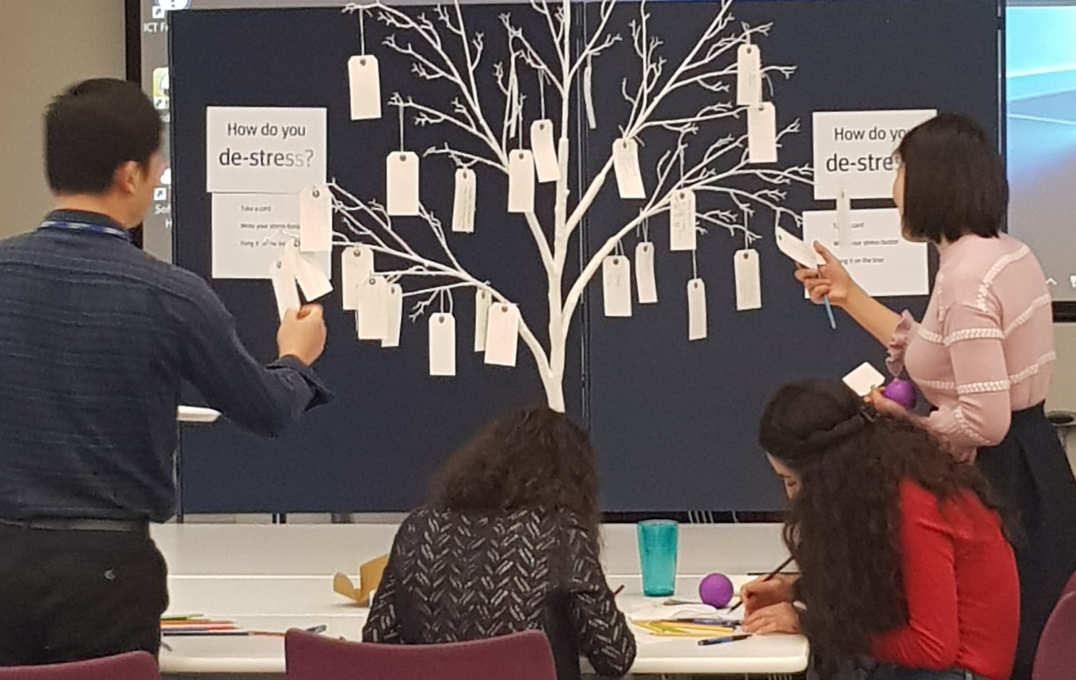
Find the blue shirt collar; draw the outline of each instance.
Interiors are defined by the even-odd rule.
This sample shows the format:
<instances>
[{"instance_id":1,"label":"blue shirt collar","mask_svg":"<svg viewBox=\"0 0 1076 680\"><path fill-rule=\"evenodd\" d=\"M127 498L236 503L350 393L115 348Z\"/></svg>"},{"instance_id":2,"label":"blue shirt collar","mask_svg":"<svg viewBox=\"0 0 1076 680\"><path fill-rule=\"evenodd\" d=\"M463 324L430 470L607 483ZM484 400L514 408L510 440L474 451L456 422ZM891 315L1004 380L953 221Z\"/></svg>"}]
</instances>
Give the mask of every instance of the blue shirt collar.
<instances>
[{"instance_id":1,"label":"blue shirt collar","mask_svg":"<svg viewBox=\"0 0 1076 680\"><path fill-rule=\"evenodd\" d=\"M86 211L61 209L52 211L46 216L45 223L66 223L78 225L88 225L104 228L100 230L88 229L73 229L73 231L111 236L124 239L128 242L132 242L130 231L108 216L100 213Z\"/></svg>"}]
</instances>

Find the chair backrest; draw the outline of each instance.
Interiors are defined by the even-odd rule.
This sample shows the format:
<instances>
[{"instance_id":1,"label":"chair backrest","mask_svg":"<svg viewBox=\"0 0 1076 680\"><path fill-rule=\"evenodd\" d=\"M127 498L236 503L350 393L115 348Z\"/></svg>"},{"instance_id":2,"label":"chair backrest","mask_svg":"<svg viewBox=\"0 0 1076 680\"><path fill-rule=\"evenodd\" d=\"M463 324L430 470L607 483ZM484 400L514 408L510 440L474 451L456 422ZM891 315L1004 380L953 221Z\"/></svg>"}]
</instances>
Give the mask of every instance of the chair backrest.
<instances>
[{"instance_id":1,"label":"chair backrest","mask_svg":"<svg viewBox=\"0 0 1076 680\"><path fill-rule=\"evenodd\" d=\"M441 680L471 680L478 677L487 680L555 680L556 674L552 653L546 636L540 631L529 631L493 638L461 643L426 645L407 645L360 643L337 640L292 629L285 637L287 680L427 680L433 676Z\"/></svg>"},{"instance_id":2,"label":"chair backrest","mask_svg":"<svg viewBox=\"0 0 1076 680\"><path fill-rule=\"evenodd\" d=\"M0 667L0 680L161 680L157 660L150 654L143 651L125 653L113 656L67 663L32 666Z\"/></svg>"},{"instance_id":3,"label":"chair backrest","mask_svg":"<svg viewBox=\"0 0 1076 680\"><path fill-rule=\"evenodd\" d=\"M1073 643L1076 638L1076 592L1067 592L1060 600L1053 610L1044 628L1038 644L1031 680L1072 680L1076 666L1076 647Z\"/></svg>"}]
</instances>

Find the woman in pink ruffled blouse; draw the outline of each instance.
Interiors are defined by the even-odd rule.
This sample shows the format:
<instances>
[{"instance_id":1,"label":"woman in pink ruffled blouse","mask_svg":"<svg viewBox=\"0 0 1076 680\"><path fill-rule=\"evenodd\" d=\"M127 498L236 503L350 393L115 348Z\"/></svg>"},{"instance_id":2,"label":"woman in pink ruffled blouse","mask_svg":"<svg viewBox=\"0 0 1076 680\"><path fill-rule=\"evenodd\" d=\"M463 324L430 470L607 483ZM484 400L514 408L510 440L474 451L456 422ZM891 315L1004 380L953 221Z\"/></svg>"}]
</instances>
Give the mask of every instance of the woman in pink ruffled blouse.
<instances>
[{"instance_id":1,"label":"woman in pink ruffled blouse","mask_svg":"<svg viewBox=\"0 0 1076 680\"><path fill-rule=\"evenodd\" d=\"M817 270L799 269L796 274L816 303L827 296L889 349L889 367L895 376L905 370L934 409L927 415L913 415L875 391L870 398L878 410L910 418L937 436L958 459L976 463L1020 522L1024 535L1016 547L1021 581L1021 634L1013 680L1029 679L1037 638L1070 573L1076 568L1076 483L1059 441L1043 411L1054 360L1051 300L1040 265L1027 246L1000 231L1007 210L1008 188L1002 160L982 128L966 117L941 115L908 132L897 151L901 163L894 186L894 200L902 216L904 238L930 242L938 248L940 263L929 304L922 321L916 322L906 311L900 316L863 292L832 254L815 244L827 263Z\"/></svg>"}]
</instances>

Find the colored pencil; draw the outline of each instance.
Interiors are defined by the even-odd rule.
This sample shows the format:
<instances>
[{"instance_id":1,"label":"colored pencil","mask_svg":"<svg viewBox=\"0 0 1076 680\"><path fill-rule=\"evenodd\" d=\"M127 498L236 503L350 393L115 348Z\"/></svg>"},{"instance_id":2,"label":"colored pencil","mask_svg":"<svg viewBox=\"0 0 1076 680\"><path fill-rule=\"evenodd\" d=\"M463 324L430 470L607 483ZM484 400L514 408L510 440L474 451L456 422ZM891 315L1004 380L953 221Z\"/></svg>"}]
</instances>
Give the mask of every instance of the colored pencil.
<instances>
[{"instance_id":1,"label":"colored pencil","mask_svg":"<svg viewBox=\"0 0 1076 680\"><path fill-rule=\"evenodd\" d=\"M763 583L771 580L776 576L792 562L793 558L790 556L777 567L762 579ZM743 603L742 597L738 602L726 611L731 612L737 610Z\"/></svg>"}]
</instances>

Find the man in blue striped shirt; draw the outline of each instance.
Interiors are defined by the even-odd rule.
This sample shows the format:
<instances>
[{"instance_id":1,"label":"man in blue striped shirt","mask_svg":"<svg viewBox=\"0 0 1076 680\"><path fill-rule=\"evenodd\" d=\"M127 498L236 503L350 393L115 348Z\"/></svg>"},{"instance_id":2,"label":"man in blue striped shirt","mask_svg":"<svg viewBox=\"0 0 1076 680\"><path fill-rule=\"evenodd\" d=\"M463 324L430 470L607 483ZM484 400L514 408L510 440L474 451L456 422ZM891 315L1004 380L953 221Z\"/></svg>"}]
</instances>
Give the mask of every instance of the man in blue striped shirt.
<instances>
[{"instance_id":1,"label":"man in blue striped shirt","mask_svg":"<svg viewBox=\"0 0 1076 680\"><path fill-rule=\"evenodd\" d=\"M165 165L160 154L161 120L148 99L133 83L99 78L77 84L53 100L45 115L45 162L57 207L36 230L0 243L0 547L0 666L59 662L139 649L159 651L159 618L167 604L166 566L148 534L148 523L165 521L175 512L176 492L173 473L177 406L182 380L190 381L212 405L242 427L272 437L331 396L310 367L324 349L326 330L319 306L289 311L278 332L279 359L265 366L253 359L239 340L233 318L202 278L145 254L131 243L128 231L140 223Z\"/></svg>"}]
</instances>

